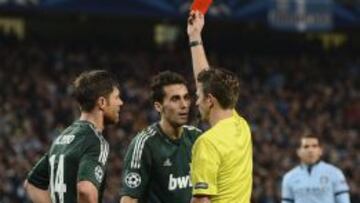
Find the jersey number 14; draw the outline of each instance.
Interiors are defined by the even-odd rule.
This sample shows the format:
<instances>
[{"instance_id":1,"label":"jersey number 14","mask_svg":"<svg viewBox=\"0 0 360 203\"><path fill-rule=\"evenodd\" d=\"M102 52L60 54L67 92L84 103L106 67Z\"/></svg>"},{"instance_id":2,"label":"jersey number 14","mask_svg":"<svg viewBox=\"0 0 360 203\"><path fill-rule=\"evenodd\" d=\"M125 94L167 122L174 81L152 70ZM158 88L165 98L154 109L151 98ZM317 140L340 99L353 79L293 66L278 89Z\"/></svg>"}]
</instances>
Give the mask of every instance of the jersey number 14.
<instances>
[{"instance_id":1,"label":"jersey number 14","mask_svg":"<svg viewBox=\"0 0 360 203\"><path fill-rule=\"evenodd\" d=\"M56 199L56 194L57 194L59 201L59 203L64 203L64 195L66 192L66 185L64 182L64 155L62 154L58 156L56 155L52 155L49 160L50 162L50 171L51 169L50 178L50 189L52 202L57 202ZM55 171L55 164L57 161L57 166Z\"/></svg>"}]
</instances>

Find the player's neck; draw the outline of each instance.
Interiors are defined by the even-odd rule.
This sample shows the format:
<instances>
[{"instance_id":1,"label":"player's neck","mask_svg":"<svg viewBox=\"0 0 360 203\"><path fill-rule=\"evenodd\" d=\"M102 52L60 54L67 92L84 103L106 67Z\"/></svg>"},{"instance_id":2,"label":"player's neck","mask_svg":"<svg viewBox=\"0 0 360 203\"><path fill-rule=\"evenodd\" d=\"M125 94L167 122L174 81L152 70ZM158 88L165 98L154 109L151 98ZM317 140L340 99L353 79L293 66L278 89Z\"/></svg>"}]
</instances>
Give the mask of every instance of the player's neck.
<instances>
[{"instance_id":1,"label":"player's neck","mask_svg":"<svg viewBox=\"0 0 360 203\"><path fill-rule=\"evenodd\" d=\"M159 123L160 126L163 133L171 139L174 140L179 139L181 137L181 133L182 129L181 127L176 127L172 126L169 122L164 119L161 119Z\"/></svg>"},{"instance_id":2,"label":"player's neck","mask_svg":"<svg viewBox=\"0 0 360 203\"><path fill-rule=\"evenodd\" d=\"M209 120L210 125L212 126L216 125L219 121L232 117L233 109L225 109L225 110L218 107L216 108L215 108L210 111Z\"/></svg>"},{"instance_id":3,"label":"player's neck","mask_svg":"<svg viewBox=\"0 0 360 203\"><path fill-rule=\"evenodd\" d=\"M93 110L95 111L89 112L81 112L81 114L79 120L84 120L89 122L93 124L98 132L102 132L104 128L104 119L100 112Z\"/></svg>"}]
</instances>

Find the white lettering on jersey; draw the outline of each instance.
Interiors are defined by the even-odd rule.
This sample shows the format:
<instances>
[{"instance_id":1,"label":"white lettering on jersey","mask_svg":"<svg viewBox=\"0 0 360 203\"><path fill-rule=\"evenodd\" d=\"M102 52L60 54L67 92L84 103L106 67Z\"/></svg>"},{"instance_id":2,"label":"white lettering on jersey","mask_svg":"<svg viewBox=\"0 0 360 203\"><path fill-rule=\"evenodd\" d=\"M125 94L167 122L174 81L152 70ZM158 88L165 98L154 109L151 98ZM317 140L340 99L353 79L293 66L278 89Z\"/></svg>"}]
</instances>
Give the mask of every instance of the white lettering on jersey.
<instances>
[{"instance_id":1,"label":"white lettering on jersey","mask_svg":"<svg viewBox=\"0 0 360 203\"><path fill-rule=\"evenodd\" d=\"M64 135L59 137L58 137L55 142L56 145L62 145L69 144L74 140L75 136L76 135Z\"/></svg>"},{"instance_id":2,"label":"white lettering on jersey","mask_svg":"<svg viewBox=\"0 0 360 203\"><path fill-rule=\"evenodd\" d=\"M180 177L174 177L173 174L170 174L169 179L168 189L171 191L178 189L182 189L190 187L192 187L191 181L190 180L190 176L188 175Z\"/></svg>"}]
</instances>

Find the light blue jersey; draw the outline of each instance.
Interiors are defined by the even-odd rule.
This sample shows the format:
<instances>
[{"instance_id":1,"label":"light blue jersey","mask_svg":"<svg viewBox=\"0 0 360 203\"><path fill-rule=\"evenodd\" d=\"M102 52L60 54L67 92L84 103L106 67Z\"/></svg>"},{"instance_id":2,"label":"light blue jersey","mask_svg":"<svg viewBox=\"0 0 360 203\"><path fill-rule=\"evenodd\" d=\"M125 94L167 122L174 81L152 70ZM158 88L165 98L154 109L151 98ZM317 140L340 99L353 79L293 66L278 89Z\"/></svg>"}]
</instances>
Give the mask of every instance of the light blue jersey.
<instances>
[{"instance_id":1,"label":"light blue jersey","mask_svg":"<svg viewBox=\"0 0 360 203\"><path fill-rule=\"evenodd\" d=\"M343 174L341 170L334 166L321 161L311 166L307 165L302 165L298 166L286 173L283 179L282 186L282 203L350 203L349 187Z\"/></svg>"}]
</instances>

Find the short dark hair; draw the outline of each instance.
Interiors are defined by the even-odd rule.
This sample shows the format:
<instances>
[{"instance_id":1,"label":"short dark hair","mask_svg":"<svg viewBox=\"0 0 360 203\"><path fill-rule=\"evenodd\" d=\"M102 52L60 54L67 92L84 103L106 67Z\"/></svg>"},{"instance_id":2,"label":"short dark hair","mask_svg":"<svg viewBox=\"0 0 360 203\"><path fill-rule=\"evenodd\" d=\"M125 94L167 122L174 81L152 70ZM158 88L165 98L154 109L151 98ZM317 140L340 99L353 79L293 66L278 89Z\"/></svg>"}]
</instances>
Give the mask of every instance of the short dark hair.
<instances>
[{"instance_id":1,"label":"short dark hair","mask_svg":"<svg viewBox=\"0 0 360 203\"><path fill-rule=\"evenodd\" d=\"M182 84L187 85L186 81L183 76L177 73L170 71L163 71L153 77L151 81L151 98L153 102L158 102L162 103L165 96L164 87L170 85L178 84Z\"/></svg>"},{"instance_id":2,"label":"short dark hair","mask_svg":"<svg viewBox=\"0 0 360 203\"><path fill-rule=\"evenodd\" d=\"M74 80L73 85L73 90L72 94L79 104L82 111L88 112L92 110L95 106L97 99L102 96L107 98L112 91L113 91L114 87L119 88L119 84L113 75L108 72L104 70L93 70L91 71L87 71L82 73Z\"/></svg>"},{"instance_id":3,"label":"short dark hair","mask_svg":"<svg viewBox=\"0 0 360 203\"><path fill-rule=\"evenodd\" d=\"M212 94L218 101L220 105L223 109L227 109L234 108L238 100L239 95L240 91L240 85L239 80L235 73L224 69L212 68L213 69L204 70L200 72L196 80L203 85L203 90L202 90L205 95Z\"/></svg>"},{"instance_id":4,"label":"short dark hair","mask_svg":"<svg viewBox=\"0 0 360 203\"><path fill-rule=\"evenodd\" d=\"M318 135L311 133L308 133L301 135L299 140L298 143L298 148L300 148L302 144L302 140L305 139L317 139L320 147L321 145L321 139Z\"/></svg>"}]
</instances>

